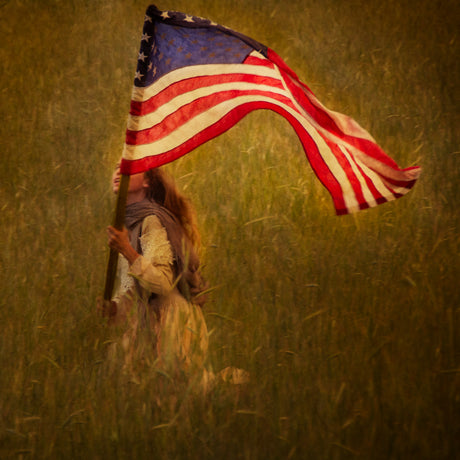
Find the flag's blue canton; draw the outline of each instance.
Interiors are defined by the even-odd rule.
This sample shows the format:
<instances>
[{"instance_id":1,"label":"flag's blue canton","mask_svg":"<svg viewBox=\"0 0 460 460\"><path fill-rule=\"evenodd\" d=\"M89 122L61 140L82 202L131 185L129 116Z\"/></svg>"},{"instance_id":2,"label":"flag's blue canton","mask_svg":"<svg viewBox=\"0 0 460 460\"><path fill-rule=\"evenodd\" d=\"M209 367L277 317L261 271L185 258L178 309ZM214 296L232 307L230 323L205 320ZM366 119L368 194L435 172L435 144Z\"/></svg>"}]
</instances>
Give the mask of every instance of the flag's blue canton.
<instances>
[{"instance_id":1,"label":"flag's blue canton","mask_svg":"<svg viewBox=\"0 0 460 460\"><path fill-rule=\"evenodd\" d=\"M220 26L214 27L208 20L184 15L180 13L160 12L155 16L146 15L134 84L139 87L148 86L165 74L179 68L192 65L209 64L224 64L241 63L254 48L246 43L239 37L230 33L222 31Z\"/></svg>"}]
</instances>

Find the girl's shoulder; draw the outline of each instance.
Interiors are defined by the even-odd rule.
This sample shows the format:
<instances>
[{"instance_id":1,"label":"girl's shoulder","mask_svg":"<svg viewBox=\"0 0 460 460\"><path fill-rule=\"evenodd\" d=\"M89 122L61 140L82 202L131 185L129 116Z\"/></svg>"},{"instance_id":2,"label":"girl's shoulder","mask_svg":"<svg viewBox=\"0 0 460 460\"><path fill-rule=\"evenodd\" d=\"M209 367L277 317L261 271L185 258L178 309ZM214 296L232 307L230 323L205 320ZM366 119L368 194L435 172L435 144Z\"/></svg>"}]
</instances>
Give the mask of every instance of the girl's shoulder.
<instances>
[{"instance_id":1,"label":"girl's shoulder","mask_svg":"<svg viewBox=\"0 0 460 460\"><path fill-rule=\"evenodd\" d=\"M161 222L159 217L155 214L151 214L146 217L143 221L142 226L142 232L143 234L148 232L152 230L156 230L163 229L164 227Z\"/></svg>"},{"instance_id":2,"label":"girl's shoulder","mask_svg":"<svg viewBox=\"0 0 460 460\"><path fill-rule=\"evenodd\" d=\"M173 255L172 250L165 227L162 224L157 215L150 215L144 219L142 227L142 234L140 238L140 242L143 255L148 259L156 263L162 263L171 264L173 261Z\"/></svg>"}]
</instances>

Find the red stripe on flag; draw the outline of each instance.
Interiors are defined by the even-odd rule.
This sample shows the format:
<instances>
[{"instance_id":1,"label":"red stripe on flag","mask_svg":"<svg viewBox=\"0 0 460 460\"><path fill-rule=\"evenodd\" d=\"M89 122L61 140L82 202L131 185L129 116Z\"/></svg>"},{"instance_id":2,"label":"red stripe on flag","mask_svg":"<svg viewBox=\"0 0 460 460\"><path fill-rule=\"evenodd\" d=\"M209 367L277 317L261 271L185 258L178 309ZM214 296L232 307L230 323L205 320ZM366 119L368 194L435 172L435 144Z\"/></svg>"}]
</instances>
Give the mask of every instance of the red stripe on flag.
<instances>
[{"instance_id":1,"label":"red stripe on flag","mask_svg":"<svg viewBox=\"0 0 460 460\"><path fill-rule=\"evenodd\" d=\"M131 145L139 145L148 144L160 139L172 133L180 126L184 124L189 120L205 112L222 103L236 98L242 96L262 96L269 97L285 104L291 104L290 100L284 96L267 91L255 90L236 90L232 91L217 92L210 95L199 98L181 107L158 124L151 128L138 131L127 130L126 137L126 144Z\"/></svg>"},{"instance_id":2,"label":"red stripe on flag","mask_svg":"<svg viewBox=\"0 0 460 460\"><path fill-rule=\"evenodd\" d=\"M173 83L156 95L145 101L132 101L130 115L141 116L154 112L159 107L169 102L174 98L178 96L201 88L228 83L246 83L256 85L264 85L284 89L282 82L278 79L250 74L237 73L233 74L223 74L212 76L199 76L190 78Z\"/></svg>"},{"instance_id":3,"label":"red stripe on flag","mask_svg":"<svg viewBox=\"0 0 460 460\"><path fill-rule=\"evenodd\" d=\"M416 179L412 179L405 181L399 180L395 180L382 175L382 179L387 182L394 186L408 188L408 189L412 188L416 181ZM417 170L420 168L416 167L411 167L403 170L404 171Z\"/></svg>"},{"instance_id":4,"label":"red stripe on flag","mask_svg":"<svg viewBox=\"0 0 460 460\"><path fill-rule=\"evenodd\" d=\"M268 59L274 63L278 68L294 79L298 81L300 81L298 77L294 71L288 66L286 64L282 58L275 52L269 48L267 50L267 55Z\"/></svg>"},{"instance_id":5,"label":"red stripe on flag","mask_svg":"<svg viewBox=\"0 0 460 460\"><path fill-rule=\"evenodd\" d=\"M243 60L243 64L251 65L255 65L262 66L274 69L274 63L262 56L263 57L248 55L244 61Z\"/></svg>"}]
</instances>

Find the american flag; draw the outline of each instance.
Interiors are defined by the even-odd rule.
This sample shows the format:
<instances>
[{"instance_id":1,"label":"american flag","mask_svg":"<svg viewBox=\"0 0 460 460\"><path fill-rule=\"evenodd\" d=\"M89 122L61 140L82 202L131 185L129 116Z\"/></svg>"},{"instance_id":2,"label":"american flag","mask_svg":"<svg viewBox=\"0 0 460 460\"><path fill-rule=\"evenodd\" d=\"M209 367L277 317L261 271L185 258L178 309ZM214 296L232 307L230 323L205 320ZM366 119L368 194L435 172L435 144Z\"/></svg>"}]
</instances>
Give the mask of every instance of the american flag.
<instances>
[{"instance_id":1,"label":"american flag","mask_svg":"<svg viewBox=\"0 0 460 460\"><path fill-rule=\"evenodd\" d=\"M419 167L401 169L376 143L369 133L348 116L327 109L275 52L252 39L209 20L177 12L158 10L153 4L146 11L121 166L121 173L128 175L138 173L170 162L188 153L198 146L228 130L252 110L269 109L285 117L296 131L315 174L331 194L337 214L345 214L375 206L402 196L412 188L421 171Z\"/></svg>"}]
</instances>

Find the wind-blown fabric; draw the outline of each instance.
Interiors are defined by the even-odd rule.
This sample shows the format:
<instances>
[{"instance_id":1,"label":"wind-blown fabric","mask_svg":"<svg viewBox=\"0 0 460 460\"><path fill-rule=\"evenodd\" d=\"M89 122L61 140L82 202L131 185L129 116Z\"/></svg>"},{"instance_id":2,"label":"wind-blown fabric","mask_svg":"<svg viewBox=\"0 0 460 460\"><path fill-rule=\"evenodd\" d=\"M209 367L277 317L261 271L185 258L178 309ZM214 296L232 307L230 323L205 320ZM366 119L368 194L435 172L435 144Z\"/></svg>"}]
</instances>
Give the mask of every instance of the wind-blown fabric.
<instances>
[{"instance_id":1,"label":"wind-blown fabric","mask_svg":"<svg viewBox=\"0 0 460 460\"><path fill-rule=\"evenodd\" d=\"M372 136L350 117L327 109L274 51L250 38L208 20L177 12L161 11L152 5L147 9L144 25L121 165L121 172L128 175L148 170L175 160L207 141L225 132L250 112L257 109L269 109L285 117L296 131L315 174L331 194L337 214L345 214L375 206L402 196L412 188L421 171L419 167L401 169L376 143Z\"/></svg>"}]
</instances>

